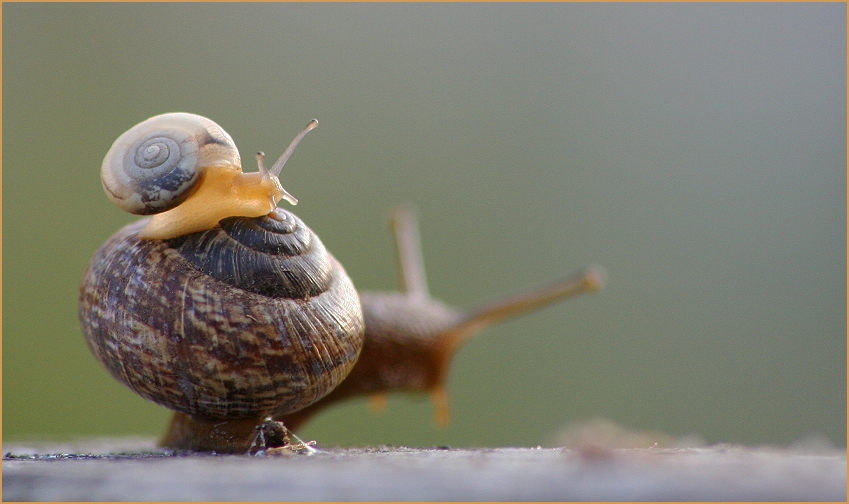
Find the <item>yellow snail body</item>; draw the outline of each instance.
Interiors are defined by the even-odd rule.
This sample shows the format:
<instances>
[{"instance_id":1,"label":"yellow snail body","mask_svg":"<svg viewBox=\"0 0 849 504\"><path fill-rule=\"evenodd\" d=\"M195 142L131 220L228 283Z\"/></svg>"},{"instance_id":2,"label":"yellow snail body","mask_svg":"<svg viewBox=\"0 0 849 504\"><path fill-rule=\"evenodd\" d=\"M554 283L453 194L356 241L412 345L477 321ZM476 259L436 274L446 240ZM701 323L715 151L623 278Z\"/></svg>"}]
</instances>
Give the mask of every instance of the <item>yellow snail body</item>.
<instances>
[{"instance_id":1,"label":"yellow snail body","mask_svg":"<svg viewBox=\"0 0 849 504\"><path fill-rule=\"evenodd\" d=\"M446 383L451 359L465 340L492 323L580 293L598 290L604 282L604 270L596 266L538 289L465 310L452 308L428 295L414 216L402 207L393 214L401 293L357 293L341 265L326 251L319 238L293 214L275 206L281 198L296 202L281 186L277 176L298 143L318 122L311 121L270 170L265 168L263 154L258 154L259 173L242 173L239 154L228 134L211 120L190 114L164 114L139 124L120 137L105 158L101 172L103 187L112 202L131 213L153 215L123 228L99 248L86 271L80 291L80 320L88 345L101 364L118 380L143 397L176 411L161 444L176 449L241 453L256 448L258 439L287 439L285 426L295 430L325 406L365 394L379 399L391 392L429 393L437 404L437 423L444 424L448 418ZM170 160L178 150L186 158L161 169L151 168L155 160Z\"/></svg>"}]
</instances>

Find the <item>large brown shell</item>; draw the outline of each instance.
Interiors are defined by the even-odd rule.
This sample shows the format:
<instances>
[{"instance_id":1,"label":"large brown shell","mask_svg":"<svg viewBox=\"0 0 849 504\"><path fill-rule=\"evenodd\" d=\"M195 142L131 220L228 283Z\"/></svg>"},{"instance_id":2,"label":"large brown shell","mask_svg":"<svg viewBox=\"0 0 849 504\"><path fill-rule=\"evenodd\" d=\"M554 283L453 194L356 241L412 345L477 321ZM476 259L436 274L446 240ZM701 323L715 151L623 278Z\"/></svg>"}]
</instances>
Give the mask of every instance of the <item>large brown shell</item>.
<instances>
[{"instance_id":1,"label":"large brown shell","mask_svg":"<svg viewBox=\"0 0 849 504\"><path fill-rule=\"evenodd\" d=\"M168 241L137 239L145 219L121 229L98 250L85 273L80 293L80 320L91 351L113 376L146 399L201 419L263 418L299 410L329 393L352 370L363 344L363 317L358 295L340 264L327 252L318 237L291 213L278 208L270 217L225 219L218 228Z\"/></svg>"}]
</instances>

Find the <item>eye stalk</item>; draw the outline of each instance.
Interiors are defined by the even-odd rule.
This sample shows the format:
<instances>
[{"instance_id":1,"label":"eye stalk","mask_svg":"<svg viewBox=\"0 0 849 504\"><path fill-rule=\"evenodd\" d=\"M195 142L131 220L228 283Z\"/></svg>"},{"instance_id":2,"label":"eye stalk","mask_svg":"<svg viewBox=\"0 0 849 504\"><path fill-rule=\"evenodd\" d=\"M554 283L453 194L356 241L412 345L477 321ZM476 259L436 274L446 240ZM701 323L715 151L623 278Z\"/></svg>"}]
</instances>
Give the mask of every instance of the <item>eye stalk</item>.
<instances>
[{"instance_id":1,"label":"eye stalk","mask_svg":"<svg viewBox=\"0 0 849 504\"><path fill-rule=\"evenodd\" d=\"M286 150L269 170L265 165L264 153L260 152L256 155L259 172L243 173L240 166L229 164L217 164L213 161L209 166L198 168L199 173L196 190L184 202L170 210L154 215L146 227L139 232L139 237L143 239L168 239L214 228L224 218L237 216L250 217L258 217L270 214L282 198L295 205L298 200L283 188L278 178L283 167L306 134L318 125L318 120L312 119L307 125L292 141Z\"/></svg>"},{"instance_id":2,"label":"eye stalk","mask_svg":"<svg viewBox=\"0 0 849 504\"><path fill-rule=\"evenodd\" d=\"M272 196L275 206L280 199L284 199L293 205L297 205L298 201L295 197L286 191L279 182L279 176L284 166L300 142L306 135L310 131L318 126L318 119L312 119L307 125L292 141L285 151L275 163L270 170L267 170L265 163L265 155L263 151L258 152L256 156L259 172L262 176L263 181L269 180L276 184L278 191Z\"/></svg>"},{"instance_id":3,"label":"eye stalk","mask_svg":"<svg viewBox=\"0 0 849 504\"><path fill-rule=\"evenodd\" d=\"M279 177L283 167L290 157L299 143L306 135L310 131L318 126L318 119L312 119L307 125L293 140L281 156L271 168L270 173L276 177Z\"/></svg>"}]
</instances>

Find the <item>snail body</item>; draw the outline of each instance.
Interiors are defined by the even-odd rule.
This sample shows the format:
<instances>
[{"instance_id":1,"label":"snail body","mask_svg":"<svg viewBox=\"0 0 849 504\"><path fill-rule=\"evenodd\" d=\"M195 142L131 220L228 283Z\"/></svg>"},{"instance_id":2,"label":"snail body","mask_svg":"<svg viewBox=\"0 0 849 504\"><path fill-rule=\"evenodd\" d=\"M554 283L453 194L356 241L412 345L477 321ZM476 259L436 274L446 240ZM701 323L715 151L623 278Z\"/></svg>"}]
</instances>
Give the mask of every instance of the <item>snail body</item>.
<instances>
[{"instance_id":1,"label":"snail body","mask_svg":"<svg viewBox=\"0 0 849 504\"><path fill-rule=\"evenodd\" d=\"M398 270L399 292L360 292L366 330L364 344L360 358L348 377L324 398L300 410L275 418L291 429L296 430L325 408L344 400L369 395L374 406L381 407L389 393L427 394L435 405L434 422L439 426L446 426L450 419L447 384L452 359L464 344L487 327L580 294L596 292L606 284L606 272L600 265L591 265L545 285L538 286L523 292L515 292L469 308L456 308L432 297L428 290L415 215L408 208L398 207L391 213L390 224L395 236Z\"/></svg>"},{"instance_id":2,"label":"snail body","mask_svg":"<svg viewBox=\"0 0 849 504\"><path fill-rule=\"evenodd\" d=\"M258 153L259 173L242 173L239 153L228 134L211 120L190 114L164 114L142 122L117 139L103 161L101 181L108 198L125 211L149 216L120 230L98 249L85 272L80 292L79 314L84 335L93 354L113 377L143 397L176 411L161 443L165 447L197 451L242 452L256 449L258 439L287 439L286 428L297 429L326 406L363 394L379 399L392 392L427 393L436 401L439 424L448 422L446 385L451 359L463 342L490 324L602 286L604 274L600 267L593 267L551 285L461 311L429 296L414 216L402 207L393 214L401 288L397 293L358 293L342 267L325 249L320 239L295 215L276 206L280 199L297 202L280 184L278 174L300 140L318 124L313 119L269 170Z\"/></svg>"}]
</instances>

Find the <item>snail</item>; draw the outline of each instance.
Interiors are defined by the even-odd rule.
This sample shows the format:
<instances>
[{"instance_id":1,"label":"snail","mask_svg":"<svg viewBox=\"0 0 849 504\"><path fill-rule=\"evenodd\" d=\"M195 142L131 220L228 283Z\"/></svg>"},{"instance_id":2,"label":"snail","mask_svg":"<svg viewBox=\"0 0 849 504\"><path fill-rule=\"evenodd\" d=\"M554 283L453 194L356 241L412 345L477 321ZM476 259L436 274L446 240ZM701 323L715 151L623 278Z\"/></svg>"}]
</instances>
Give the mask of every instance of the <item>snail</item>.
<instances>
[{"instance_id":1,"label":"snail","mask_svg":"<svg viewBox=\"0 0 849 504\"><path fill-rule=\"evenodd\" d=\"M171 449L225 453L252 452L288 443L288 436L324 408L353 397L369 395L378 403L392 392L427 393L435 400L437 424L449 421L446 383L451 360L464 341L491 324L571 296L600 289L606 276L601 266L592 266L546 286L464 310L453 308L429 296L414 214L403 206L395 210L391 220L395 235L401 290L394 293L357 292L341 264L327 251L318 237L296 215L275 205L282 199L298 203L280 184L278 176L300 140L319 123L312 119L270 169L265 168L264 154L257 153L258 172L242 173L239 153L228 133L211 120L194 114L172 113L148 118L117 139L103 160L101 181L108 198L125 211L148 216L119 230L98 249L85 272L79 297L79 317L88 348L113 377L141 396L175 411L160 444Z\"/></svg>"}]
</instances>

